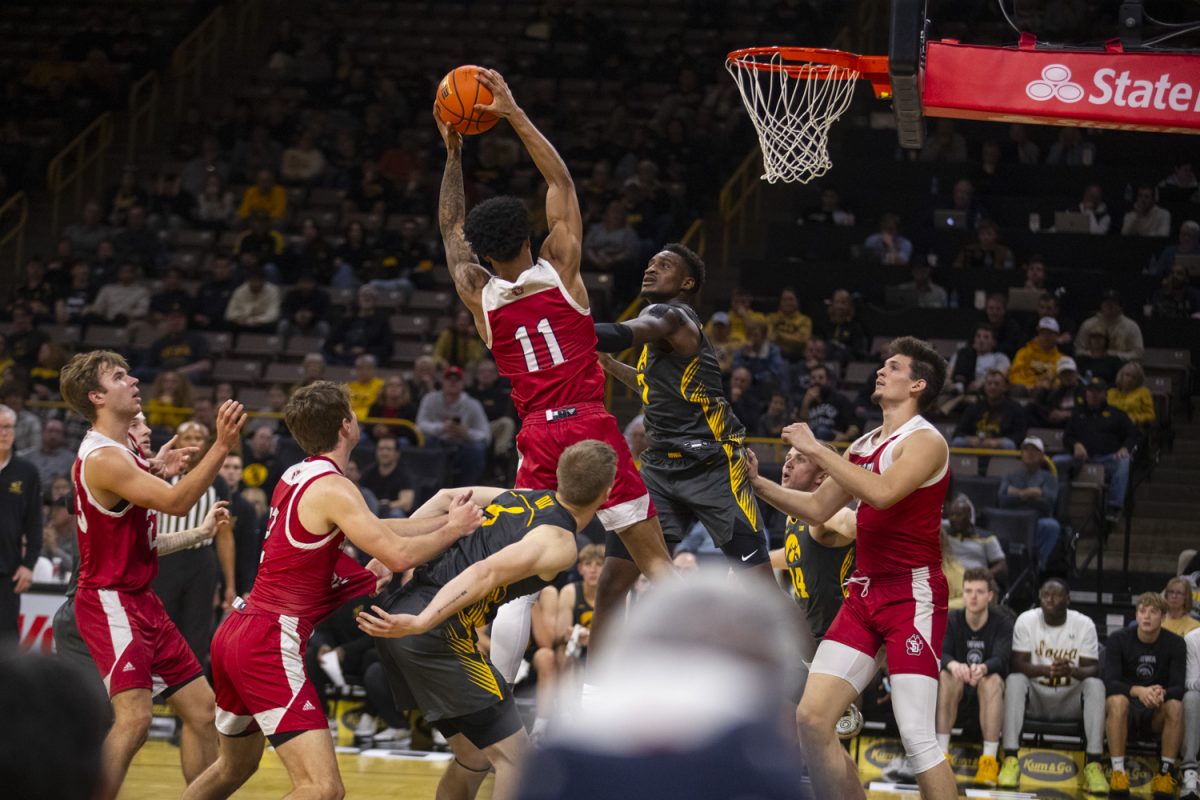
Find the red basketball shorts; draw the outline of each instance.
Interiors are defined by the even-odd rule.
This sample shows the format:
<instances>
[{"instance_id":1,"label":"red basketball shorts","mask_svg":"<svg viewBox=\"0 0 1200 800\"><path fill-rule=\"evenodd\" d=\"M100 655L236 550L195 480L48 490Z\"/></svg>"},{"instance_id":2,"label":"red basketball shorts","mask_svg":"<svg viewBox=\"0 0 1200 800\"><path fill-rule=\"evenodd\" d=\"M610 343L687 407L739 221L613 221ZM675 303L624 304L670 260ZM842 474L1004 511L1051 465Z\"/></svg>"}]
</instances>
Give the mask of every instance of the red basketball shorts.
<instances>
[{"instance_id":1,"label":"red basketball shorts","mask_svg":"<svg viewBox=\"0 0 1200 800\"><path fill-rule=\"evenodd\" d=\"M837 642L874 659L881 645L886 647L887 667L890 674L916 674L938 679L942 646L947 623L948 584L939 566L933 569L926 567L911 570L911 574L881 578L868 578L857 571L849 580L849 594L821 642Z\"/></svg>"},{"instance_id":2,"label":"red basketball shorts","mask_svg":"<svg viewBox=\"0 0 1200 800\"><path fill-rule=\"evenodd\" d=\"M81 587L77 591L74 603L77 626L111 697L130 689L149 689L155 694L167 695L203 674L203 669L181 634L166 613L161 601L151 589L129 592Z\"/></svg>"},{"instance_id":3,"label":"red basketball shorts","mask_svg":"<svg viewBox=\"0 0 1200 800\"><path fill-rule=\"evenodd\" d=\"M236 736L258 729L268 736L289 732L326 729L328 724L319 696L305 671L304 656L311 629L293 616L241 611L233 611L220 626L212 642L211 657L216 705L216 726L221 735Z\"/></svg>"},{"instance_id":4,"label":"red basketball shorts","mask_svg":"<svg viewBox=\"0 0 1200 800\"><path fill-rule=\"evenodd\" d=\"M600 402L591 402L554 410L530 411L522 421L523 427L515 439L520 459L514 487L521 489L553 489L557 487L557 467L560 456L566 448L583 440L592 439L607 443L615 450L618 460L616 475L610 499L596 514L606 529L616 531L622 530L635 523L655 516L656 512L624 438L614 418Z\"/></svg>"}]
</instances>

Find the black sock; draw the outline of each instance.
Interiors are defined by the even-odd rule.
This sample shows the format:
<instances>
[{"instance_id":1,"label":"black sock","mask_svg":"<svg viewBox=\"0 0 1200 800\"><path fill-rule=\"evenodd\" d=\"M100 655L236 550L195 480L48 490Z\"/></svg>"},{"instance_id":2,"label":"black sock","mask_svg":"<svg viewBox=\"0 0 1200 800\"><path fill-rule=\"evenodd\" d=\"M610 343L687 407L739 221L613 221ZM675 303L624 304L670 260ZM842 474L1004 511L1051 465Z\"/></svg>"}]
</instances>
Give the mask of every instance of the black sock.
<instances>
[{"instance_id":1,"label":"black sock","mask_svg":"<svg viewBox=\"0 0 1200 800\"><path fill-rule=\"evenodd\" d=\"M1014 750L1006 749L1004 752L1006 758L1017 758L1019 750L1012 749Z\"/></svg>"},{"instance_id":2,"label":"black sock","mask_svg":"<svg viewBox=\"0 0 1200 800\"><path fill-rule=\"evenodd\" d=\"M1173 763L1164 759L1160 763L1160 775L1168 775L1172 773L1173 767Z\"/></svg>"},{"instance_id":3,"label":"black sock","mask_svg":"<svg viewBox=\"0 0 1200 800\"><path fill-rule=\"evenodd\" d=\"M1102 753L1100 754L1085 753L1085 764L1096 763L1102 762L1103 757Z\"/></svg>"}]
</instances>

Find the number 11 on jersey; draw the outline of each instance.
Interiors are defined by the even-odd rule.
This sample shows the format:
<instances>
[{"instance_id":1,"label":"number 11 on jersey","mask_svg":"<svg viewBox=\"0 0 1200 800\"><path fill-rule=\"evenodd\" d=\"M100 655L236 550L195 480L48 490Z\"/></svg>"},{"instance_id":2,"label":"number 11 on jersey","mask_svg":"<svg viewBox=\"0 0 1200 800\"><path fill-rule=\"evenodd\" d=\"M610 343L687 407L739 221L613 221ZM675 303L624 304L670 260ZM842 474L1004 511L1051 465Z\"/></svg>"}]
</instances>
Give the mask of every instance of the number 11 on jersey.
<instances>
[{"instance_id":1,"label":"number 11 on jersey","mask_svg":"<svg viewBox=\"0 0 1200 800\"><path fill-rule=\"evenodd\" d=\"M550 357L550 366L555 366L566 361L547 318L543 318L537 324L536 331L541 334ZM515 333L515 337L520 343L528 371L533 372L541 369L533 344L526 326L520 326Z\"/></svg>"}]
</instances>

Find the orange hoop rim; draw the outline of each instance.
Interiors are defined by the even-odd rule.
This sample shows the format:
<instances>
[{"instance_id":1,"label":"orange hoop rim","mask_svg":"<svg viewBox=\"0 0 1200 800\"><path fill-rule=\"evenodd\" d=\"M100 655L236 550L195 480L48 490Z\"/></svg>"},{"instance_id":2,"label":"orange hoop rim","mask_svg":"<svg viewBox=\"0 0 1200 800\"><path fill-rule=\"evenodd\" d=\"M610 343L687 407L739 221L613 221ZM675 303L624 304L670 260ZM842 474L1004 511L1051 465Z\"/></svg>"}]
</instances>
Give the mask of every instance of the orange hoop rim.
<instances>
[{"instance_id":1,"label":"orange hoop rim","mask_svg":"<svg viewBox=\"0 0 1200 800\"><path fill-rule=\"evenodd\" d=\"M853 77L869 80L876 96L884 100L892 95L887 56L864 56L841 50L821 48L774 46L763 46L738 49L730 52L727 57L727 64L741 69L777 73L782 72L795 79L810 80L848 80L852 77L842 70L849 70L858 74ZM778 55L781 61L759 61L758 57L772 57Z\"/></svg>"}]
</instances>

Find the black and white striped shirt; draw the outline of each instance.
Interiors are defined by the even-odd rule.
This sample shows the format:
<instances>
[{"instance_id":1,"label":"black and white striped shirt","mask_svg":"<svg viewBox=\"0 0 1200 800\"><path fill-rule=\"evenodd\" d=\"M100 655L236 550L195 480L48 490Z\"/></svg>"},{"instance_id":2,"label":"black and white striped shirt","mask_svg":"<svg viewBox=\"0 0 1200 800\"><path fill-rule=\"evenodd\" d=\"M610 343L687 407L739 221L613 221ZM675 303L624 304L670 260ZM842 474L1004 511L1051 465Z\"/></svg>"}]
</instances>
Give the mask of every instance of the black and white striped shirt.
<instances>
[{"instance_id":1,"label":"black and white striped shirt","mask_svg":"<svg viewBox=\"0 0 1200 800\"><path fill-rule=\"evenodd\" d=\"M199 527L212 507L219 500L228 498L223 481L219 479L211 486L207 490L186 514L181 516L168 515L160 512L158 516L158 534L175 533ZM195 545L188 549L199 549L211 546L214 540L210 539ZM177 476L169 480L174 485L180 481L182 476Z\"/></svg>"}]
</instances>

